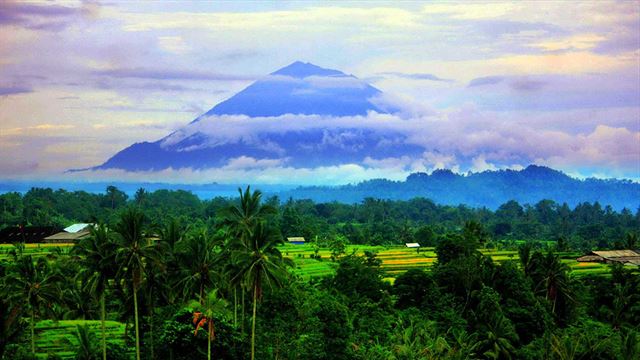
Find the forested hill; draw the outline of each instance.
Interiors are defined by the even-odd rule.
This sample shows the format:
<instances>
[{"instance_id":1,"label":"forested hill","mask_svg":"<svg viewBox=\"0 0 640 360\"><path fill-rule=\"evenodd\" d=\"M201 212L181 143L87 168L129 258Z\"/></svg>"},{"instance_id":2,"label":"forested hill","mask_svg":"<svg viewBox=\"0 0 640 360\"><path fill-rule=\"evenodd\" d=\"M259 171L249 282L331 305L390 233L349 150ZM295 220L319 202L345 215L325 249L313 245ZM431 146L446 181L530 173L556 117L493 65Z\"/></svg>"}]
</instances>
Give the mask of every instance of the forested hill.
<instances>
[{"instance_id":1,"label":"forested hill","mask_svg":"<svg viewBox=\"0 0 640 360\"><path fill-rule=\"evenodd\" d=\"M422 173L411 174L405 181L392 181L384 179L369 180L358 184L335 187L320 186L302 187L280 193L280 198L309 199L320 202L337 201L351 203L357 203L368 197L398 200L405 200L417 197L426 197L440 204L453 205L463 204L474 207L487 207L493 209L510 200L532 204L544 199L548 199L574 206L583 202L598 202L603 205L609 205L618 210L625 208L636 210L640 205L640 184L627 180L605 179L592 179L580 180L548 167L531 165L521 171L511 170L488 171L466 175L460 175L448 170L437 170L430 174Z\"/></svg>"}]
</instances>

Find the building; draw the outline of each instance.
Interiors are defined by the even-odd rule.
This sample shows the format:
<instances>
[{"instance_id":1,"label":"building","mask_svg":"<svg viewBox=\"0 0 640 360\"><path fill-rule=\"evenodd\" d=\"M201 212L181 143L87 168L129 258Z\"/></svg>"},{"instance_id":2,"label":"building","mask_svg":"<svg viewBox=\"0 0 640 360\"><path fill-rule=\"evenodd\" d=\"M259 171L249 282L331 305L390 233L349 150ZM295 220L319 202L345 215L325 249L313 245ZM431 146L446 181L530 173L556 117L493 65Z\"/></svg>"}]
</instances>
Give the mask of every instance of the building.
<instances>
[{"instance_id":1,"label":"building","mask_svg":"<svg viewBox=\"0 0 640 360\"><path fill-rule=\"evenodd\" d=\"M287 237L287 241L289 244L300 245L304 245L305 243L305 238L303 237Z\"/></svg>"},{"instance_id":2,"label":"building","mask_svg":"<svg viewBox=\"0 0 640 360\"><path fill-rule=\"evenodd\" d=\"M50 236L44 238L44 242L51 243L73 243L78 241L90 235L93 224L81 223L77 224L74 224L66 228L62 231Z\"/></svg>"},{"instance_id":3,"label":"building","mask_svg":"<svg viewBox=\"0 0 640 360\"><path fill-rule=\"evenodd\" d=\"M640 253L633 250L612 250L610 251L593 251L587 254L576 259L579 262L594 262L610 264L613 263L619 263L629 265L640 265Z\"/></svg>"},{"instance_id":4,"label":"building","mask_svg":"<svg viewBox=\"0 0 640 360\"><path fill-rule=\"evenodd\" d=\"M21 242L28 243L37 243L42 242L47 237L59 231L58 228L46 226L42 227L36 226L13 226L15 227L10 227L0 230L0 243L17 243Z\"/></svg>"},{"instance_id":5,"label":"building","mask_svg":"<svg viewBox=\"0 0 640 360\"><path fill-rule=\"evenodd\" d=\"M418 243L405 243L405 246L408 248L416 249L416 252L419 253L420 251L420 244Z\"/></svg>"}]
</instances>

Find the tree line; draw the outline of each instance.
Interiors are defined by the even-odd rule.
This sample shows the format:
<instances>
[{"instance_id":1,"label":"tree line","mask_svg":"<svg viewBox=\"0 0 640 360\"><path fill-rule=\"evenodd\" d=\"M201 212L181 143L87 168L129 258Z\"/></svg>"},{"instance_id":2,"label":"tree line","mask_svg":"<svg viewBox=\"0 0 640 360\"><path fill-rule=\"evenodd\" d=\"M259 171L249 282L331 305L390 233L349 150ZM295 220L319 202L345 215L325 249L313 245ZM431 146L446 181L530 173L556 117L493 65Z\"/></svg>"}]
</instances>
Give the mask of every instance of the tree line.
<instances>
[{"instance_id":1,"label":"tree line","mask_svg":"<svg viewBox=\"0 0 640 360\"><path fill-rule=\"evenodd\" d=\"M572 208L549 200L544 200L532 205L508 201L493 211L486 208L474 208L463 205L454 206L437 204L428 199L418 197L407 201L384 200L368 198L357 204L346 204L337 202L317 203L311 200L280 199L274 196L264 200L277 211L273 224L285 237L302 236L309 240L325 241L340 235L353 244L387 245L417 242L425 246L435 246L444 234L462 229L467 221L481 224L487 246L516 246L522 240L551 242L561 250L589 251L595 249L619 249L637 246L637 238L640 227L640 209L615 211L612 207L596 203L581 203ZM190 192L162 190L148 192L141 188L131 198L115 187L109 186L104 194L35 188L24 194L8 193L0 195L0 228L13 225L45 225L63 227L75 222L113 223L121 209L134 205L142 210L151 223L159 223L166 217L173 217L182 222L204 227L214 225L218 213L238 200L219 197L203 201Z\"/></svg>"}]
</instances>

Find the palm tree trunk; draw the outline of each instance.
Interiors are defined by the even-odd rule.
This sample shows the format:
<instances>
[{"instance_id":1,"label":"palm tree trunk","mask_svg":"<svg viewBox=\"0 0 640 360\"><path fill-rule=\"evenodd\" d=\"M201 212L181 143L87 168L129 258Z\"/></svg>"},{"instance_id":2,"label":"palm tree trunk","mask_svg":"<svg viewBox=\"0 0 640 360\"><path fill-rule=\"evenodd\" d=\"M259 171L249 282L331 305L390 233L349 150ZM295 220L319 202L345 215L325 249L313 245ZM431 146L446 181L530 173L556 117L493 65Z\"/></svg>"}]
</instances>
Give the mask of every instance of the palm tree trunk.
<instances>
[{"instance_id":1,"label":"palm tree trunk","mask_svg":"<svg viewBox=\"0 0 640 360\"><path fill-rule=\"evenodd\" d=\"M106 337L105 320L106 316L105 293L103 292L101 296L101 322L102 340L102 344L103 360L107 360L106 343Z\"/></svg>"},{"instance_id":2,"label":"palm tree trunk","mask_svg":"<svg viewBox=\"0 0 640 360\"><path fill-rule=\"evenodd\" d=\"M134 311L135 329L136 351L136 360L140 360L140 349L139 334L138 313L137 295L137 291L134 284L133 290L134 300Z\"/></svg>"},{"instance_id":3,"label":"palm tree trunk","mask_svg":"<svg viewBox=\"0 0 640 360\"><path fill-rule=\"evenodd\" d=\"M35 345L35 311L32 307L31 314L31 320L30 324L31 336L31 345L32 353L35 357L36 350Z\"/></svg>"},{"instance_id":4,"label":"palm tree trunk","mask_svg":"<svg viewBox=\"0 0 640 360\"><path fill-rule=\"evenodd\" d=\"M208 360L211 360L211 340L212 342L211 335L211 323L209 323L208 340L207 357ZM210 322L213 320L209 319L207 320Z\"/></svg>"},{"instance_id":5,"label":"palm tree trunk","mask_svg":"<svg viewBox=\"0 0 640 360\"><path fill-rule=\"evenodd\" d=\"M154 349L154 345L153 326L153 321L152 317L153 311L153 307L150 307L149 325L150 345L150 350L151 360L155 360Z\"/></svg>"},{"instance_id":6,"label":"palm tree trunk","mask_svg":"<svg viewBox=\"0 0 640 360\"><path fill-rule=\"evenodd\" d=\"M251 347L251 360L255 360L255 334L256 318L257 296L258 283L255 283L254 286L253 308L252 328Z\"/></svg>"},{"instance_id":7,"label":"palm tree trunk","mask_svg":"<svg viewBox=\"0 0 640 360\"><path fill-rule=\"evenodd\" d=\"M241 321L241 332L244 336L245 315L245 292L246 292L243 288L242 291L241 299L242 303L242 307L241 312L242 312Z\"/></svg>"}]
</instances>

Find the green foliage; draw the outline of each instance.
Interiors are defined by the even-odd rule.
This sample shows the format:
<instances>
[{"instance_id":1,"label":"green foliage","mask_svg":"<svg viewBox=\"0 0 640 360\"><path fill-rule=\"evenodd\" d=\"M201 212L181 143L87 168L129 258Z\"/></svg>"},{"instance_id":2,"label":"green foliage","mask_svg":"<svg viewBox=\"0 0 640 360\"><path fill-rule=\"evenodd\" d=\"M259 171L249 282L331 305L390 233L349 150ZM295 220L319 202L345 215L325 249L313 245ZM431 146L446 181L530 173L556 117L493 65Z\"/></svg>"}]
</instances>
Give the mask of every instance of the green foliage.
<instances>
[{"instance_id":1,"label":"green foliage","mask_svg":"<svg viewBox=\"0 0 640 360\"><path fill-rule=\"evenodd\" d=\"M334 203L317 204L308 200L290 200L282 205L276 197L263 203L260 191L241 190L239 199L198 200L192 193L176 191L138 192L131 201L119 189L110 188L106 195L34 189L29 194L0 194L0 216L9 223L67 224L73 221L101 221L105 223L68 251L42 245L0 246L0 358L28 358L30 338L34 338L38 356L92 359L102 357L100 322L88 319L106 318L107 359L131 359L134 330L143 341L137 349L148 359L202 359L210 349L211 358L238 359L338 359L636 359L639 351L637 329L640 319L639 272L628 267L596 264L580 267L573 261L580 253L559 250L636 246L639 216L625 210L618 212L598 204L580 204L574 209L548 201L523 206L512 201L495 210L437 205L426 199L403 201L368 199L357 205ZM304 236L311 244L301 246L283 245L283 236ZM413 241L423 244L420 253L394 245ZM205 328L194 335L193 312L199 310L196 320ZM58 323L49 320L33 321L37 319L69 318ZM491 243L492 251L478 248ZM26 329L35 324L33 337ZM338 261L317 261L332 256ZM293 259L300 267L292 270Z\"/></svg>"}]
</instances>

